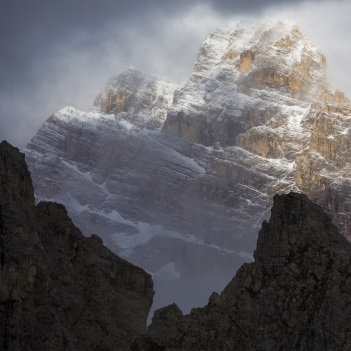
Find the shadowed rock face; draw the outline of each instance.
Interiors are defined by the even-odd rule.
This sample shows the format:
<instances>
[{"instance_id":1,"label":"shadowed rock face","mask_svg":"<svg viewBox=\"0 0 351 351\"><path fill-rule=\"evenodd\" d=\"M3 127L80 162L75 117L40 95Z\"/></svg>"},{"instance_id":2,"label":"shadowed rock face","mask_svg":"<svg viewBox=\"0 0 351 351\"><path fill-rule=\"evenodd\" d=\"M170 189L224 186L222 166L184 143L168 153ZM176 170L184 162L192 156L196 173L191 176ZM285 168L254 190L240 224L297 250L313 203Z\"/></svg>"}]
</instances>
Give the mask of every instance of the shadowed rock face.
<instances>
[{"instance_id":1,"label":"shadowed rock face","mask_svg":"<svg viewBox=\"0 0 351 351\"><path fill-rule=\"evenodd\" d=\"M193 309L189 315L184 315L175 304L156 311L148 331L152 340L167 350L258 350L262 351L277 350L351 350L351 344L351 244L338 232L329 215L324 213L322 208L312 203L305 195L293 193L281 196L275 195L270 222L264 222L258 236L254 263L244 264L220 295L213 292L206 307Z\"/></svg>"},{"instance_id":2,"label":"shadowed rock face","mask_svg":"<svg viewBox=\"0 0 351 351\"><path fill-rule=\"evenodd\" d=\"M32 182L23 154L3 140L0 146L0 312L0 349L13 351L28 350L128 350L133 340L131 334L140 334L146 331L146 320L154 295L152 277L141 269L118 257L103 245L102 241L96 234L86 239L70 219L64 206L50 202L42 202L35 206Z\"/></svg>"},{"instance_id":3,"label":"shadowed rock face","mask_svg":"<svg viewBox=\"0 0 351 351\"><path fill-rule=\"evenodd\" d=\"M206 307L193 309L189 315L184 315L175 303L155 311L147 336L136 337L131 335L145 332L146 317L152 302L153 291L151 277L141 269L121 259L102 245L102 241L96 234L86 239L73 224L63 205L44 201L35 206L32 183L22 154L6 142L1 142L0 147L0 343L2 350L70 350L122 351L231 350L310 350L314 351L351 350L351 246L321 207L312 203L305 195L294 193L275 196L270 221L264 222L260 231L253 263L244 263L220 295L213 292Z\"/></svg>"}]
</instances>

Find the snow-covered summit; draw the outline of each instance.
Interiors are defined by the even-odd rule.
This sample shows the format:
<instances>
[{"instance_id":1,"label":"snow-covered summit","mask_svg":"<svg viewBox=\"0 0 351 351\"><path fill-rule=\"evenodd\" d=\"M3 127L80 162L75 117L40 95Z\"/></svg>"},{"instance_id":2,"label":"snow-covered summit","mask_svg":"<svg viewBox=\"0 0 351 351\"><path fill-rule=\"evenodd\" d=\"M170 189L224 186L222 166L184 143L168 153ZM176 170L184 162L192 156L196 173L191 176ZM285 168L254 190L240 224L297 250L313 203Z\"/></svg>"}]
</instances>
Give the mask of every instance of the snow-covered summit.
<instances>
[{"instance_id":1,"label":"snow-covered summit","mask_svg":"<svg viewBox=\"0 0 351 351\"><path fill-rule=\"evenodd\" d=\"M161 127L166 117L167 111L173 100L173 93L177 86L167 81L163 77L156 73L148 74L143 73L133 67L129 67L109 80L104 91L97 96L94 102L92 112L101 112L107 114L113 114L130 122L136 126L141 128L154 129Z\"/></svg>"},{"instance_id":2,"label":"snow-covered summit","mask_svg":"<svg viewBox=\"0 0 351 351\"><path fill-rule=\"evenodd\" d=\"M68 118L66 117L72 118L83 119L86 114L86 113L71 106L67 106L54 113L54 116L58 118L63 119Z\"/></svg>"},{"instance_id":3,"label":"snow-covered summit","mask_svg":"<svg viewBox=\"0 0 351 351\"><path fill-rule=\"evenodd\" d=\"M212 32L206 39L200 48L197 61L189 79L182 89L175 91L173 104L169 111L163 129L168 135L175 135L208 146L218 144L222 146L237 145L237 137L252 128L264 125L275 116L287 122L294 111L308 108L311 104L317 102L323 105L330 102L349 106L349 101L342 93L331 90L326 78L326 60L319 48L313 45L310 41L294 23L286 21L275 21L271 20L259 23L243 22L227 25Z\"/></svg>"},{"instance_id":4,"label":"snow-covered summit","mask_svg":"<svg viewBox=\"0 0 351 351\"><path fill-rule=\"evenodd\" d=\"M229 74L231 80L238 84L242 83L257 88L279 88L281 92L296 98L315 98L317 94L327 87L326 78L326 60L319 48L313 45L310 41L293 22L268 20L260 23L243 22L227 25L211 33L204 42L200 49L194 72L195 77L200 75L219 79L218 74Z\"/></svg>"}]
</instances>

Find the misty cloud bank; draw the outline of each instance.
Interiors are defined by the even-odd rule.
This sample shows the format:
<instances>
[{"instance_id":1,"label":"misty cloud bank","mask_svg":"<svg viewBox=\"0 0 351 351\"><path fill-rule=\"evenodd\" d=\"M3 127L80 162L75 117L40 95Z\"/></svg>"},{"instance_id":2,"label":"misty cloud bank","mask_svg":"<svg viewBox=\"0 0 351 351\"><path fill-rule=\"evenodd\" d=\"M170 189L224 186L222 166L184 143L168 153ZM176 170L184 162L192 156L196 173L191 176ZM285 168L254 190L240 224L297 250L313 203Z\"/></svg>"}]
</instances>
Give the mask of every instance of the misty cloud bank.
<instances>
[{"instance_id":1,"label":"misty cloud bank","mask_svg":"<svg viewBox=\"0 0 351 351\"><path fill-rule=\"evenodd\" d=\"M243 20L260 20L264 18L290 19L296 22L315 44L321 47L327 59L329 81L333 87L342 90L351 97L351 82L344 77L351 71L351 44L348 39L351 25L348 18L351 6L347 1L283 2L277 0L236 2L223 0L214 2L209 1L177 2L166 1L162 2L154 0L148 2L134 1L126 3L85 1L83 7L81 1L42 2L38 1L18 1L8 2L1 4L0 41L1 56L0 61L0 140L5 139L22 149L48 116L67 105L88 111L98 91L103 89L108 79L128 66L133 66L145 72L156 71L168 79L179 84L184 83L191 72L196 59L199 47L209 32L230 21Z\"/></svg>"}]
</instances>

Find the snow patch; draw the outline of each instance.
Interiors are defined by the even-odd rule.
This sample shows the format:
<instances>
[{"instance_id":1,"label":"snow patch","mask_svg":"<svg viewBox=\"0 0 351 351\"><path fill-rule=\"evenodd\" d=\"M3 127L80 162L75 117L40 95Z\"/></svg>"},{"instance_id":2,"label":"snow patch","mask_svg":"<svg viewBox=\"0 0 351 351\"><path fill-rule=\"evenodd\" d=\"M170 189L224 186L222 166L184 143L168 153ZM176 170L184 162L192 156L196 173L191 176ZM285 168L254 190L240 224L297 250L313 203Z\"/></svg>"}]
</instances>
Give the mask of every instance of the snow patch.
<instances>
[{"instance_id":1,"label":"snow patch","mask_svg":"<svg viewBox=\"0 0 351 351\"><path fill-rule=\"evenodd\" d=\"M237 254L242 258L244 258L249 260L250 261L254 261L254 259L253 255L248 253L244 251L241 251Z\"/></svg>"},{"instance_id":2,"label":"snow patch","mask_svg":"<svg viewBox=\"0 0 351 351\"><path fill-rule=\"evenodd\" d=\"M180 275L177 271L173 262L170 262L164 266L158 271L153 275L153 278L157 277L158 278L165 280L169 280L176 279L180 277Z\"/></svg>"},{"instance_id":3,"label":"snow patch","mask_svg":"<svg viewBox=\"0 0 351 351\"><path fill-rule=\"evenodd\" d=\"M117 120L118 124L119 124L126 128L128 132L133 128L135 128L135 126L133 124L128 121L124 119L119 119Z\"/></svg>"}]
</instances>

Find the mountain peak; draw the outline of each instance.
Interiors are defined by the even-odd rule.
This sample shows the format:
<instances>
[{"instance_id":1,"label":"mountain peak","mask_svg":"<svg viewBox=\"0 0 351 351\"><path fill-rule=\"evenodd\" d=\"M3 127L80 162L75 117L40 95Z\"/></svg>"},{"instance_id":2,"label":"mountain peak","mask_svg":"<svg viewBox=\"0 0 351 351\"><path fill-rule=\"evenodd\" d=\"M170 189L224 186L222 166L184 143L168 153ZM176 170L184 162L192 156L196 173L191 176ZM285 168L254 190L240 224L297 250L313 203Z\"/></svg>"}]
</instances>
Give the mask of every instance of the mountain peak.
<instances>
[{"instance_id":1,"label":"mountain peak","mask_svg":"<svg viewBox=\"0 0 351 351\"><path fill-rule=\"evenodd\" d=\"M92 111L97 112L101 112L107 114L113 114L118 118L123 118L139 128L156 129L161 127L166 117L167 110L172 103L173 93L176 87L175 85L167 81L157 73L145 74L131 66L109 80L104 91L97 96L94 102Z\"/></svg>"},{"instance_id":2,"label":"mountain peak","mask_svg":"<svg viewBox=\"0 0 351 351\"><path fill-rule=\"evenodd\" d=\"M298 193L291 193L282 195L275 195L273 201L273 205L269 222L263 222L262 228L259 234L256 251L254 255L255 259L263 265L265 271L272 275L282 274L287 264L291 261L303 260L303 256L307 251L332 250L346 250L351 253L351 247L345 238L338 232L337 228L332 222L331 216L325 213L321 207L311 202L306 195ZM300 262L299 266L301 267L305 264ZM310 270L312 267L312 262L310 262Z\"/></svg>"},{"instance_id":3,"label":"mountain peak","mask_svg":"<svg viewBox=\"0 0 351 351\"><path fill-rule=\"evenodd\" d=\"M300 99L308 100L317 98L322 90L328 87L326 80L326 60L320 49L313 45L294 22L286 21L267 20L259 23L243 22L227 25L211 33L204 42L200 49L198 59L194 71L194 76L199 74L209 76L218 75L219 71L231 72L231 78L235 83L258 89L274 89L285 95Z\"/></svg>"},{"instance_id":4,"label":"mountain peak","mask_svg":"<svg viewBox=\"0 0 351 351\"><path fill-rule=\"evenodd\" d=\"M283 123L290 123L288 118L299 110L300 119L313 104L317 103L322 110L325 104L341 105L350 108L349 101L342 92L330 90L326 77L326 60L323 54L293 22L268 20L259 23L241 22L224 26L211 33L200 47L198 58L191 76L183 88L175 93L173 103L163 127L165 133L178 136L193 142L198 142L206 146L212 146L217 143L223 146L235 145L243 146L241 140L248 130L265 124L275 116Z\"/></svg>"},{"instance_id":5,"label":"mountain peak","mask_svg":"<svg viewBox=\"0 0 351 351\"><path fill-rule=\"evenodd\" d=\"M243 264L221 294L213 293L205 307L193 309L190 314L183 316L177 305L173 304L155 311L148 333L152 340L160 346L174 350L266 350L350 350L351 343L347 331L350 327L351 308L349 303L351 292L350 264L351 246L338 231L322 208L314 204L304 194L291 193L284 195L275 195L271 219L263 224L259 234L255 256L255 263Z\"/></svg>"}]
</instances>

